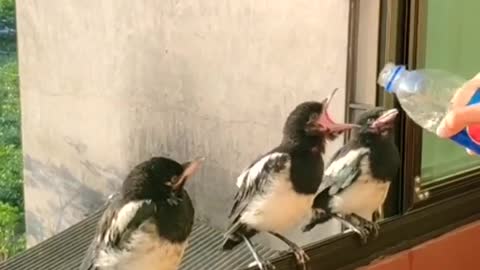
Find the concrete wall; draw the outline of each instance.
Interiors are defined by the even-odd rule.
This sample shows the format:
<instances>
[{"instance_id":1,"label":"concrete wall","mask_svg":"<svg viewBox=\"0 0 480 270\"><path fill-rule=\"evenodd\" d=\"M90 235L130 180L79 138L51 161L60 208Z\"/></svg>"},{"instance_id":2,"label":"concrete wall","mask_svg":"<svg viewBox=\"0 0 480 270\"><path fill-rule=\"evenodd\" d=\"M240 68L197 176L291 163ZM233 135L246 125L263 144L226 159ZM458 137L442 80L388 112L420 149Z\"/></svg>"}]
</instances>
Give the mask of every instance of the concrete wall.
<instances>
[{"instance_id":1,"label":"concrete wall","mask_svg":"<svg viewBox=\"0 0 480 270\"><path fill-rule=\"evenodd\" d=\"M344 119L348 14L348 0L296 1L279 0L239 1L190 0L186 1L66 0L52 0L47 3L31 0L17 2L24 152L25 158L25 186L28 244L32 245L70 226L98 207L107 195L116 190L129 169L137 163L154 155L166 155L181 160L204 154L209 158L201 172L188 187L194 198L199 217L218 228L223 228L235 189L234 179L250 161L279 142L284 118L297 103L311 99L322 99L335 87L341 88L332 107L335 118ZM335 224L302 236L297 232L295 238L303 243L314 241L324 233L338 229ZM327 158L343 141L339 140L329 147Z\"/></svg>"}]
</instances>

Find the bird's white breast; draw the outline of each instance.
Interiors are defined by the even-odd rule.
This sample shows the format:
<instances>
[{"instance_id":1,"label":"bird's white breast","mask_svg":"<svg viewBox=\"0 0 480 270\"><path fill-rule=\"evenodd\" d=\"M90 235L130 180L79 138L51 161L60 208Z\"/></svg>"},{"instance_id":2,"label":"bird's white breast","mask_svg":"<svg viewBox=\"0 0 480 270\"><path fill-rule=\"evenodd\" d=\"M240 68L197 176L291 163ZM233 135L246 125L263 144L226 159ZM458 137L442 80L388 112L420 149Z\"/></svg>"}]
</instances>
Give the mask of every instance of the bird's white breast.
<instances>
[{"instance_id":1,"label":"bird's white breast","mask_svg":"<svg viewBox=\"0 0 480 270\"><path fill-rule=\"evenodd\" d=\"M359 177L353 184L332 198L330 202L330 206L333 210L335 212L346 214L354 213L366 219L371 221L373 212L377 210L384 202L390 186L390 182L382 182L374 179L368 174Z\"/></svg>"},{"instance_id":2,"label":"bird's white breast","mask_svg":"<svg viewBox=\"0 0 480 270\"><path fill-rule=\"evenodd\" d=\"M286 175L277 175L276 179L270 183L264 195L255 197L240 218L240 221L247 224L260 231L271 231L280 233L290 229L303 220L307 215L311 213L311 208L315 194L309 195L300 194L296 193L291 182Z\"/></svg>"},{"instance_id":3,"label":"bird's white breast","mask_svg":"<svg viewBox=\"0 0 480 270\"><path fill-rule=\"evenodd\" d=\"M159 238L153 224L147 224L144 228L132 234L132 237L125 251L103 250L100 254L97 265L103 270L174 270L178 269L187 243L171 243L165 239Z\"/></svg>"}]
</instances>

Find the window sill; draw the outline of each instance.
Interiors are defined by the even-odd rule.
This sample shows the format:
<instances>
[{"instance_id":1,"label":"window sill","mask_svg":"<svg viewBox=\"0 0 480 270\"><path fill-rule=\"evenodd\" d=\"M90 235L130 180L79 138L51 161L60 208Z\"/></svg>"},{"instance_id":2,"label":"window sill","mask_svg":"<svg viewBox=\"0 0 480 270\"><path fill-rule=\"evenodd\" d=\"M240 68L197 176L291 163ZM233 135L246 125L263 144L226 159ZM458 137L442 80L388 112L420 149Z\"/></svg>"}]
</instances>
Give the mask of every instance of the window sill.
<instances>
[{"instance_id":1,"label":"window sill","mask_svg":"<svg viewBox=\"0 0 480 270\"><path fill-rule=\"evenodd\" d=\"M416 209L404 215L384 220L381 224L380 234L378 238L369 242L366 246L361 246L358 237L351 232L335 236L324 241L310 245L305 248L311 259L310 264L312 269L333 270L342 270L353 269L367 264L376 259L407 249L443 234L463 225L474 221L480 218L480 190L472 190L472 191ZM277 270L296 269L296 263L293 255L289 253L277 258L273 262ZM254 270L255 266L247 269Z\"/></svg>"}]
</instances>

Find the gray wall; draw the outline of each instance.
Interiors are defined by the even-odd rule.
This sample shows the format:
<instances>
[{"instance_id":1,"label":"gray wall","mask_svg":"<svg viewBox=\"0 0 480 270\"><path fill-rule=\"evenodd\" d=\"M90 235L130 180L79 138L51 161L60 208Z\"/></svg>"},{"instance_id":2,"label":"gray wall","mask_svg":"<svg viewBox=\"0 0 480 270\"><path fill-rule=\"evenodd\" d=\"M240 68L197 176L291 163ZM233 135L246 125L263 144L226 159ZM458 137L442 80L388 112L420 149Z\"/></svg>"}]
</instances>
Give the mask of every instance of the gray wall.
<instances>
[{"instance_id":1,"label":"gray wall","mask_svg":"<svg viewBox=\"0 0 480 270\"><path fill-rule=\"evenodd\" d=\"M283 120L297 103L310 99L323 99L335 86L341 89L334 102L333 113L337 119L344 119L348 12L348 0L296 1L279 0L239 1L190 0L186 1L66 0L52 0L47 3L31 0L17 2L24 152L25 158L25 186L28 244L32 245L70 226L92 211L121 184L122 179L133 165L154 155L166 155L183 161L202 154L208 157L204 167L188 187L194 198L199 217L218 228L223 228L235 189L235 178L250 161L279 142ZM304 243L312 241L324 233L338 229L337 224L301 236L297 232L295 238ZM343 141L339 140L329 147L327 158Z\"/></svg>"}]
</instances>

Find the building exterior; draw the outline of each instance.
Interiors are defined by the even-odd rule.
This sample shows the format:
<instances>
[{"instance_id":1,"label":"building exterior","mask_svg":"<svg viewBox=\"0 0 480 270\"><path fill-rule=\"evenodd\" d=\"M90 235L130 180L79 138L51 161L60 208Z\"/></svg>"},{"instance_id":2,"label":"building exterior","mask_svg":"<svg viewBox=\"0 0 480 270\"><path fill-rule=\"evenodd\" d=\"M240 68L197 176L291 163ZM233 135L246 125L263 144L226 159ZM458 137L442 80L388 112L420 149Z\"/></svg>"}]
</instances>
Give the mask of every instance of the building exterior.
<instances>
[{"instance_id":1,"label":"building exterior","mask_svg":"<svg viewBox=\"0 0 480 270\"><path fill-rule=\"evenodd\" d=\"M423 67L447 69L469 78L478 73L479 56L476 52L478 21L475 16L480 4L475 1L394 0L254 1L92 1L53 0L47 5L27 0L17 2L22 119L25 171L25 198L28 245L34 246L62 232L65 239L74 234L74 226L99 209L106 197L117 189L130 168L137 163L154 155L165 155L182 160L205 154L207 160L199 175L187 186L196 204L199 223L219 232L223 229L235 190L235 178L251 160L278 143L284 118L296 104L305 100L322 99L335 87L340 89L332 107L334 118L352 120L361 111L374 105L397 107L395 100L376 85L376 73L388 61L405 64L410 68ZM466 158L461 148L423 132L403 115L398 125L397 142L403 156L402 170L388 197L380 239L362 248L353 234L342 234L339 224L331 222L305 235L295 231L289 235L297 242L306 245L314 266L320 269L353 269L385 256L405 250L392 260L375 265L370 269L432 269L467 270L479 267L458 254L445 254L439 243L478 243L478 224L473 223L455 231L450 231L478 219L480 211L480 161ZM268 253L276 256L277 269L294 269L293 257L272 252L285 247L271 238L260 238L256 240ZM411 257L422 248L430 255L415 266ZM326 159L344 142L341 138L328 146ZM446 236L415 248L413 247L448 232ZM443 264L439 266L432 261L435 256L443 256ZM388 264L396 259L401 264Z\"/></svg>"}]
</instances>

